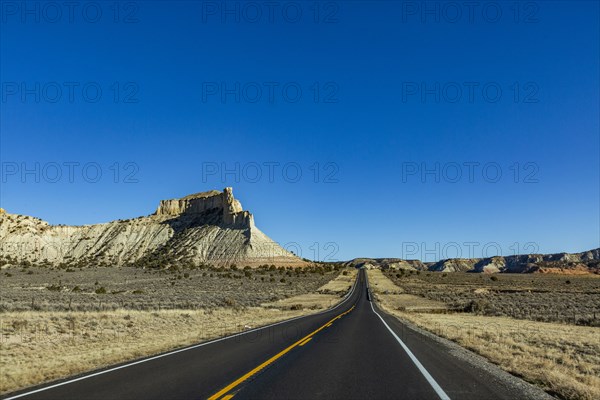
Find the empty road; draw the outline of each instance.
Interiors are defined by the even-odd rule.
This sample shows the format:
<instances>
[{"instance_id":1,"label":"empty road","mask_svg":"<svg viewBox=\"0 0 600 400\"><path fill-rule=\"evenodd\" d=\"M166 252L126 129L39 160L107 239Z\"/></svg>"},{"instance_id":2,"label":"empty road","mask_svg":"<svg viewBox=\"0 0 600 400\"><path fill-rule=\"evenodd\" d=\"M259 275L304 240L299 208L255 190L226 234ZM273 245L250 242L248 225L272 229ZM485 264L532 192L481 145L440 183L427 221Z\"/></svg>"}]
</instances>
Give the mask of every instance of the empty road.
<instances>
[{"instance_id":1,"label":"empty road","mask_svg":"<svg viewBox=\"0 0 600 400\"><path fill-rule=\"evenodd\" d=\"M519 388L507 384L490 373L454 356L448 347L407 327L396 319L384 313L369 299L365 271L360 271L352 290L341 304L325 312L273 325L228 338L220 339L75 378L13 394L7 398L38 399L225 399L391 399L507 399L522 398Z\"/></svg>"}]
</instances>

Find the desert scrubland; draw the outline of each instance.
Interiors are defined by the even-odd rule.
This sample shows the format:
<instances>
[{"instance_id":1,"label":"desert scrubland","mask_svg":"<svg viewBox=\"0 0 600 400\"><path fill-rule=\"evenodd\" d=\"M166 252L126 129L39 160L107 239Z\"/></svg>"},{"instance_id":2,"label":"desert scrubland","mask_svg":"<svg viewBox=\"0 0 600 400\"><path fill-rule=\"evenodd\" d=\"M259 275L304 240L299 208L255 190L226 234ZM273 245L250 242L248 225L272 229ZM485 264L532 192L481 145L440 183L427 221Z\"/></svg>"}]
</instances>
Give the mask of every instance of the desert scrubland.
<instances>
[{"instance_id":1,"label":"desert scrubland","mask_svg":"<svg viewBox=\"0 0 600 400\"><path fill-rule=\"evenodd\" d=\"M368 270L370 284L376 299L383 309L399 318L456 343L483 356L506 371L537 385L559 398L572 399L600 399L600 331L598 325L600 294L600 279L596 276L532 275L493 275L457 273L427 273Z\"/></svg>"},{"instance_id":2,"label":"desert scrubland","mask_svg":"<svg viewBox=\"0 0 600 400\"><path fill-rule=\"evenodd\" d=\"M266 266L256 269L206 268L160 270L145 270L133 268L108 268L52 269L36 267L3 269L0 281L0 391L4 393L48 381L224 336L325 309L339 302L350 287L356 270L317 266L301 269L281 268Z\"/></svg>"}]
</instances>

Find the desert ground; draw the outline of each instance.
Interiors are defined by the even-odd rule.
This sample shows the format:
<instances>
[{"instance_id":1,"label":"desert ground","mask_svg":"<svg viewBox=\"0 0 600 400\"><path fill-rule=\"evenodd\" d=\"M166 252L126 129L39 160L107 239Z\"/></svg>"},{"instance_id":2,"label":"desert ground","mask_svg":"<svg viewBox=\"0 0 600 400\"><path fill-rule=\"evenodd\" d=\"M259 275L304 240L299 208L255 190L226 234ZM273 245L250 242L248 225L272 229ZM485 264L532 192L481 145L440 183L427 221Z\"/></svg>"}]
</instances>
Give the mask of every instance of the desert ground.
<instances>
[{"instance_id":1,"label":"desert ground","mask_svg":"<svg viewBox=\"0 0 600 400\"><path fill-rule=\"evenodd\" d=\"M109 268L53 269L36 267L3 269L0 281L0 392L4 393L129 360L155 354L325 309L339 302L351 286L356 270L330 266L316 266L300 270L265 266L257 269L204 268L161 270L145 270L133 268Z\"/></svg>"},{"instance_id":2,"label":"desert ground","mask_svg":"<svg viewBox=\"0 0 600 400\"><path fill-rule=\"evenodd\" d=\"M532 275L494 275L459 273L441 273L382 271L374 269L368 271L369 280L375 297L384 310L436 335L450 340L486 358L503 369L541 387L551 394L563 399L600 399L600 331L598 327L600 314L600 279L596 276Z\"/></svg>"},{"instance_id":3,"label":"desert ground","mask_svg":"<svg viewBox=\"0 0 600 400\"><path fill-rule=\"evenodd\" d=\"M514 274L445 273L397 271L389 270L383 272L397 284L401 286L405 293L415 295L444 303L447 307L457 310L462 309L486 316L503 316L521 319L545 322L554 322L600 327L600 275Z\"/></svg>"}]
</instances>

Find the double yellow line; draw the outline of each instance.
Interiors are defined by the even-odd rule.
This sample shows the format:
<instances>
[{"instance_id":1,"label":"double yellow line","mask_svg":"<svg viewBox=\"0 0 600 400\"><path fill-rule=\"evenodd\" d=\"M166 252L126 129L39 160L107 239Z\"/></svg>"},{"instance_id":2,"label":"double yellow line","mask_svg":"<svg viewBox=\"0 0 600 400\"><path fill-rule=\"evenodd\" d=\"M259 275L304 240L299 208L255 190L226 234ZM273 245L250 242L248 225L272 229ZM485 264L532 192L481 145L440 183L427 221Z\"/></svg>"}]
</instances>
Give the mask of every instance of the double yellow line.
<instances>
[{"instance_id":1,"label":"double yellow line","mask_svg":"<svg viewBox=\"0 0 600 400\"><path fill-rule=\"evenodd\" d=\"M353 305L350 309L338 315L317 329L280 352L267 360L239 378L228 385L207 399L210 400L215 400L219 399L223 400L227 400L232 398L234 394L228 393L244 382L289 352L297 346L302 346L309 342L315 334L328 327L336 320L339 319L353 310L356 307Z\"/></svg>"}]
</instances>

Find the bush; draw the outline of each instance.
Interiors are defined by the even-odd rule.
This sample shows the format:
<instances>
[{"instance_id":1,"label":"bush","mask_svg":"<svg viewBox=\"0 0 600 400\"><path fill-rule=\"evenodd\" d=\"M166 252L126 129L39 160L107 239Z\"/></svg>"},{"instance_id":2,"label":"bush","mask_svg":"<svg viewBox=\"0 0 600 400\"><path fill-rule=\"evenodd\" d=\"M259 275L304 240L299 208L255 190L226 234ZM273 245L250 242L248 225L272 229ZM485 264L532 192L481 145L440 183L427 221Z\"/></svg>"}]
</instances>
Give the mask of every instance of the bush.
<instances>
[{"instance_id":1,"label":"bush","mask_svg":"<svg viewBox=\"0 0 600 400\"><path fill-rule=\"evenodd\" d=\"M472 300L464 307L464 311L466 312L479 313L483 313L490 308L490 303L486 300L481 299L483 300Z\"/></svg>"},{"instance_id":2,"label":"bush","mask_svg":"<svg viewBox=\"0 0 600 400\"><path fill-rule=\"evenodd\" d=\"M228 297L224 299L224 301L225 305L229 307L235 307L237 304L236 300L230 297Z\"/></svg>"},{"instance_id":3,"label":"bush","mask_svg":"<svg viewBox=\"0 0 600 400\"><path fill-rule=\"evenodd\" d=\"M493 274L490 278L491 281L498 281L498 277L494 275Z\"/></svg>"},{"instance_id":4,"label":"bush","mask_svg":"<svg viewBox=\"0 0 600 400\"><path fill-rule=\"evenodd\" d=\"M106 294L107 292L105 288L103 287L99 287L101 288L97 288L95 291L96 294Z\"/></svg>"}]
</instances>

